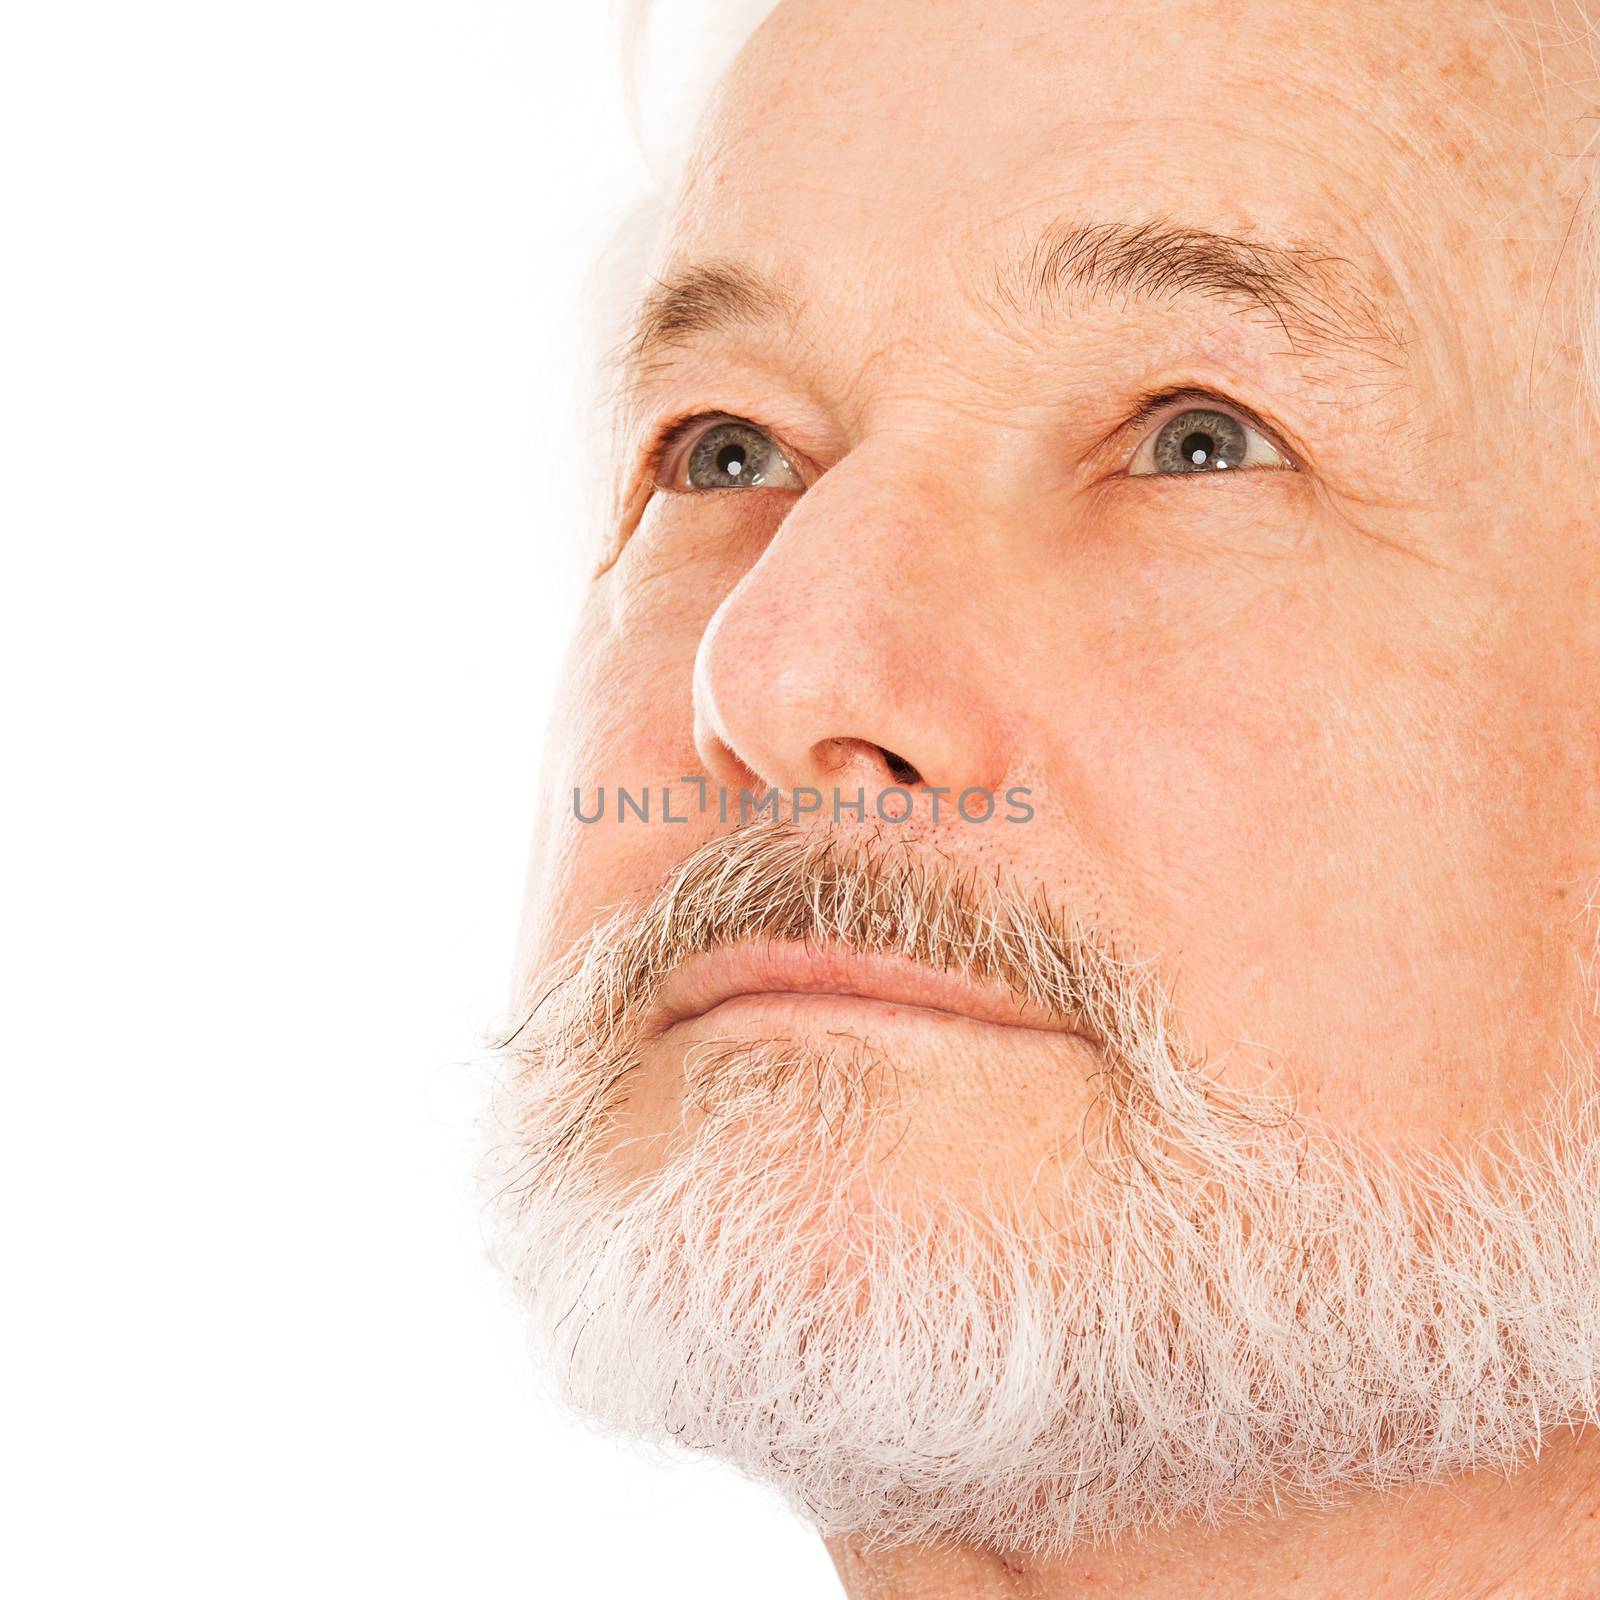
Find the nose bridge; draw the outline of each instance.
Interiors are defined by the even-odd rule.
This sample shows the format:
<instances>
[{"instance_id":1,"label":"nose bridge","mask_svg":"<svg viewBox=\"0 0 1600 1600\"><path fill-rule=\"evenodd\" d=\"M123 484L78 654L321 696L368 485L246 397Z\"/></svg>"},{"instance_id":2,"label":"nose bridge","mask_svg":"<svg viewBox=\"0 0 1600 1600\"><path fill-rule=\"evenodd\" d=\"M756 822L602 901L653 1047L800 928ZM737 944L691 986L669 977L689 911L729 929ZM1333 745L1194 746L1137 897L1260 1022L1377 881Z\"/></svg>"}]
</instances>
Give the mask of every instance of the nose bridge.
<instances>
[{"instance_id":1,"label":"nose bridge","mask_svg":"<svg viewBox=\"0 0 1600 1600\"><path fill-rule=\"evenodd\" d=\"M718 777L785 788L835 784L846 769L881 786L901 782L909 770L921 784L998 788L1007 768L994 648L982 549L993 529L980 530L981 509L937 489L938 474L917 472L890 451L862 451L836 466L797 501L767 547L718 608L701 639L694 674L696 739L707 765Z\"/></svg>"}]
</instances>

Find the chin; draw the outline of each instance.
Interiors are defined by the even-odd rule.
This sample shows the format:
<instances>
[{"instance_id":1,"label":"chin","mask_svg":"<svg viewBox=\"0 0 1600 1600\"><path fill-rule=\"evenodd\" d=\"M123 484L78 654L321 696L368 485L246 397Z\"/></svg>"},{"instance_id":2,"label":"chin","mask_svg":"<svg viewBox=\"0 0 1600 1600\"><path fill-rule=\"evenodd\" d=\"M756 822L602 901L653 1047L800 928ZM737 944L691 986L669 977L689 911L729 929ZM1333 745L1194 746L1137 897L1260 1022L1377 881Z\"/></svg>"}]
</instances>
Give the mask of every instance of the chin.
<instances>
[{"instance_id":1,"label":"chin","mask_svg":"<svg viewBox=\"0 0 1600 1600\"><path fill-rule=\"evenodd\" d=\"M1047 1204L1018 1176L958 1189L907 1151L918 1131L885 1091L877 1054L824 1056L790 1042L735 1040L688 1053L680 1113L667 1131L629 1132L615 1105L601 1111L589 1073L557 1062L511 1081L490 1120L496 1251L526 1310L539 1360L574 1413L624 1439L707 1451L779 1491L826 1536L848 1535L864 1548L952 1538L1050 1557L1186 1515L1210 1522L1282 1498L1328 1505L1355 1487L1387 1488L1525 1460L1557 1419L1597 1415L1593 1351L1600 1337L1600 1152L1594 1099L1574 1092L1555 1101L1534 1139L1504 1140L1454 1164L1385 1158L1281 1117L1201 1117L1198 1104L1141 1125L1107 1119L1097 1150ZM1533 1305L1524 1291L1532 1261L1550 1293ZM1483 1306L1521 1306L1520 1320L1485 1322Z\"/></svg>"}]
</instances>

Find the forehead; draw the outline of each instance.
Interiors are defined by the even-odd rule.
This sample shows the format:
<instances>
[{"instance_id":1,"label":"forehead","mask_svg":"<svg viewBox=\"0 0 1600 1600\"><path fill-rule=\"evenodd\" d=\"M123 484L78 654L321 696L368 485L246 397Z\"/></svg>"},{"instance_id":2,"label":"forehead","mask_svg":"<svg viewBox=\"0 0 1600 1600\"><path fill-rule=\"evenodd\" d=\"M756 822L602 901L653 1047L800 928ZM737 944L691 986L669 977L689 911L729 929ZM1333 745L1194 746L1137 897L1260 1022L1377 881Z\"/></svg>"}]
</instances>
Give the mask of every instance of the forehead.
<instances>
[{"instance_id":1,"label":"forehead","mask_svg":"<svg viewBox=\"0 0 1600 1600\"><path fill-rule=\"evenodd\" d=\"M1049 217L1070 213L1089 223L1164 214L1191 224L1286 246L1330 247L1368 268L1367 278L1397 313L1433 286L1412 282L1429 268L1517 232L1547 235L1562 219L1524 214L1546 164L1539 78L1515 26L1483 0L1329 6L1321 0L1120 0L880 0L784 0L745 48L711 105L679 198L671 256L733 255L804 276L809 261L856 272L859 297L878 300L904 287L911 315L932 271L955 269Z\"/></svg>"},{"instance_id":2,"label":"forehead","mask_svg":"<svg viewBox=\"0 0 1600 1600\"><path fill-rule=\"evenodd\" d=\"M1314 158L1393 159L1394 170L1446 158L1474 166L1498 151L1498 166L1515 164L1510 142L1527 133L1551 77L1566 70L1548 25L1495 0L1347 0L1029 0L874 0L783 0L739 55L706 122L706 166L738 158L741 150L792 149L796 138L820 138L814 184L831 188L840 168L856 180L883 168L917 197L988 183L997 169L1067 162L1083 140L1165 120L1261 137ZM1162 153L1198 187L1221 194L1248 176L1212 166L1202 142Z\"/></svg>"}]
</instances>

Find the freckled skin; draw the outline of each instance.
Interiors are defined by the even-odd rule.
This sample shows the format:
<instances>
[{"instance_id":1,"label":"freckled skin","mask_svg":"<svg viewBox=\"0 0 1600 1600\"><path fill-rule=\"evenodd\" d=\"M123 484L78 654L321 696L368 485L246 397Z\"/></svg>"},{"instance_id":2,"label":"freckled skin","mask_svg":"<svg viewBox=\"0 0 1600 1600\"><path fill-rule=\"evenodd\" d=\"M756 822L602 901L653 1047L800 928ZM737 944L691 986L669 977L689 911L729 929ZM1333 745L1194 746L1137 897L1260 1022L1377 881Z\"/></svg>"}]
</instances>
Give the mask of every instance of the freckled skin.
<instances>
[{"instance_id":1,"label":"freckled skin","mask_svg":"<svg viewBox=\"0 0 1600 1600\"><path fill-rule=\"evenodd\" d=\"M1583 1011L1584 891L1600 869L1600 439L1578 396L1578 251L1565 241L1585 175L1580 118L1596 88L1587 57L1548 34L1541 71L1522 9L1475 4L1051 0L785 0L743 52L712 105L659 263L729 255L784 275L808 305L794 331L740 332L684 355L625 422L625 472L661 420L695 409L752 418L809 465L806 492L655 493L588 592L552 729L521 961L536 971L619 899L643 895L718 822L649 828L574 822L572 786L659 787L696 772L728 786L883 786L888 749L936 785L1030 786L1037 818L1023 828L918 822L897 837L1039 884L1169 976L1177 1010L1222 1077L1292 1086L1308 1115L1374 1137L1444 1144L1518 1115L1557 1067ZM1563 1443L1521 1478L1208 1533L1192 1530L1021 1577L978 1553L863 1558L832 1545L852 1595L1416 1595L1430 1539L1490 1594L1562 1595L1594 1548L1595 1451ZM1321 239L1359 265L1411 351L1404 371L1358 389L1261 320L1225 308L1098 307L1032 332L998 325L984 302L992 251L1060 213L1123 219L1152 211L1285 240ZM899 1159L959 1183L998 1169L1025 1175L1081 1118L1087 1090L1018 1065L959 1062L931 1029L921 1076L932 1088ZM1188 380L1295 434L1305 470L1140 480L1090 450L1137 390ZM1578 1556L1524 1591L1540 1543ZM980 1149L968 1134L980 1107L1001 1108Z\"/></svg>"}]
</instances>

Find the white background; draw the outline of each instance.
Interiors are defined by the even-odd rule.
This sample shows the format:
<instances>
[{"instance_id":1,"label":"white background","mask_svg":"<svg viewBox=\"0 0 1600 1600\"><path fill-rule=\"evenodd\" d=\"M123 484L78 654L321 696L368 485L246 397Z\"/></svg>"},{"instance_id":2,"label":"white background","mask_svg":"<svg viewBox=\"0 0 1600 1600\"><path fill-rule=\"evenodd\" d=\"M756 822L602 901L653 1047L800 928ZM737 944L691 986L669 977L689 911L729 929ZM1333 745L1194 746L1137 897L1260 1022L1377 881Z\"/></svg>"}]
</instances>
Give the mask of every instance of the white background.
<instances>
[{"instance_id":1,"label":"white background","mask_svg":"<svg viewBox=\"0 0 1600 1600\"><path fill-rule=\"evenodd\" d=\"M626 117L610 14L598 0L15 1L0 14L0 665L5 672L5 1085L0 1131L5 1230L4 1591L31 1596L827 1596L840 1592L821 1543L760 1492L705 1468L653 1469L545 1411L501 1291L482 1262L469 1171L477 1034L501 1006L547 698L577 587L591 440L573 403L578 288L642 169ZM728 40L683 33L702 65Z\"/></svg>"}]
</instances>

